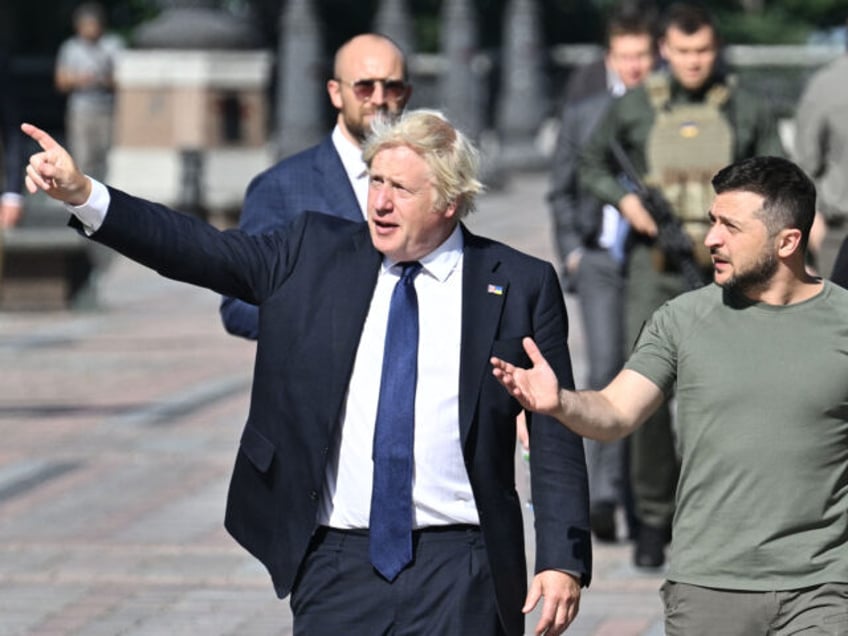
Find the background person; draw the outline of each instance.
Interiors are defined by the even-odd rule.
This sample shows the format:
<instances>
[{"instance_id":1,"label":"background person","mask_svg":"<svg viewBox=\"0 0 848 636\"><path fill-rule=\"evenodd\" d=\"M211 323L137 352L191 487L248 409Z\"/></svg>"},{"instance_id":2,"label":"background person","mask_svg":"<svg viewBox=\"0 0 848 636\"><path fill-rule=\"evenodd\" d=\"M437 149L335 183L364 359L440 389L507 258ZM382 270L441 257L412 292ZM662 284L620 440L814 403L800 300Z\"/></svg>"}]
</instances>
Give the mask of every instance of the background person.
<instances>
[{"instance_id":1,"label":"background person","mask_svg":"<svg viewBox=\"0 0 848 636\"><path fill-rule=\"evenodd\" d=\"M795 121L794 154L797 162L815 182L819 196L819 210L823 217L822 222L813 227L819 233L813 240L816 245L823 241L827 226L842 226L848 216L848 119L845 115L848 104L848 54L844 54L813 75L807 84L798 104ZM837 276L841 276L841 264L838 260L834 265Z\"/></svg>"},{"instance_id":2,"label":"background person","mask_svg":"<svg viewBox=\"0 0 848 636\"><path fill-rule=\"evenodd\" d=\"M619 213L612 205L606 205L580 185L577 178L577 167L583 147L612 101L638 85L648 76L654 64L653 22L641 5L623 5L609 17L604 59L576 70L565 91L569 98L563 108L558 139L552 164L550 202L563 289L578 293L589 366L588 386L597 390L605 386L620 369L624 361L624 246L616 241L627 232ZM589 476L591 523L595 537L606 542L617 539L616 510L629 490L625 440L605 443L586 439L586 457Z\"/></svg>"},{"instance_id":3,"label":"background person","mask_svg":"<svg viewBox=\"0 0 848 636\"><path fill-rule=\"evenodd\" d=\"M350 39L338 49L334 59L333 76L327 83L328 96L337 112L336 124L332 132L319 144L280 162L254 178L247 190L239 224L240 229L251 234L259 234L281 228L305 210L321 212L359 222L366 217L368 183L367 170L361 155L362 145L376 116L393 118L401 113L411 94L404 54L394 42L385 36L374 34L361 34ZM229 333L255 340L258 333L258 308L234 298L224 297L220 309L223 324Z\"/></svg>"},{"instance_id":4,"label":"background person","mask_svg":"<svg viewBox=\"0 0 848 636\"><path fill-rule=\"evenodd\" d=\"M708 229L705 214L712 192L709 179L718 169L737 159L759 155L783 155L774 117L766 101L742 87L724 73L719 63L719 38L712 15L698 4L675 3L666 8L661 18L659 50L666 66L612 104L585 146L578 172L579 182L603 202L615 206L630 225L627 259L626 340L631 344L655 309L687 288L681 270L656 246L657 225L638 197L620 179L621 167L611 154L611 142L616 140L647 183L660 189L695 246L695 256L705 278L712 267L702 241ZM679 469L671 416L668 405L661 407L630 439L631 480L635 509L641 525L633 559L638 567L659 567L665 562L664 547L668 540L674 509L674 491Z\"/></svg>"},{"instance_id":5,"label":"background person","mask_svg":"<svg viewBox=\"0 0 848 636\"><path fill-rule=\"evenodd\" d=\"M62 43L57 56L55 71L55 85L60 92L68 94L66 117L66 137L80 168L87 174L99 180L105 179L107 172L107 160L112 141L114 100L114 65L116 56L124 45L118 36L106 33L106 16L104 8L97 2L85 2L75 9L72 18L75 35Z\"/></svg>"}]
</instances>

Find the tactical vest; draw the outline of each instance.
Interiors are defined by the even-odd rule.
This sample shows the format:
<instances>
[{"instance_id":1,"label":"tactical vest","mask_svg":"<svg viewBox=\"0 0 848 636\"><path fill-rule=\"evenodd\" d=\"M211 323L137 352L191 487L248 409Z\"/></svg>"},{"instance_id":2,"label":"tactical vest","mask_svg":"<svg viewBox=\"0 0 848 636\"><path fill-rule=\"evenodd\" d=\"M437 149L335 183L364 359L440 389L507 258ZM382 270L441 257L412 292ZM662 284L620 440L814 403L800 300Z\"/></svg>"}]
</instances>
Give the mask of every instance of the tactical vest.
<instances>
[{"instance_id":1,"label":"tactical vest","mask_svg":"<svg viewBox=\"0 0 848 636\"><path fill-rule=\"evenodd\" d=\"M733 161L734 133L721 108L729 98L731 88L726 84L717 84L708 91L702 103L690 103L670 104L671 90L669 78L663 73L650 75L645 84L655 114L654 124L648 136L645 151L647 166L646 183L660 189L683 224L684 228L693 241L696 261L705 266L710 266L710 255L703 242L709 228L707 215L714 192L711 185L713 174Z\"/></svg>"}]
</instances>

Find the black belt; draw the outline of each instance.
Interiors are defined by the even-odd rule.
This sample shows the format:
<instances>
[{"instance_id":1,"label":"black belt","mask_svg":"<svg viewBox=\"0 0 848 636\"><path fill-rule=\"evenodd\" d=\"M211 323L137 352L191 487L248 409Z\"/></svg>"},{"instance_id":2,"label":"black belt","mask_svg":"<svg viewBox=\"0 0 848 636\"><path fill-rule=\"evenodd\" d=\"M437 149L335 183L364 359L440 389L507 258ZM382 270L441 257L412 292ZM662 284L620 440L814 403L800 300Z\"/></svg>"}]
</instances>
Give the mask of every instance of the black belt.
<instances>
[{"instance_id":1,"label":"black belt","mask_svg":"<svg viewBox=\"0 0 848 636\"><path fill-rule=\"evenodd\" d=\"M458 533L479 532L481 528L477 525L469 524L447 524L449 525L431 526L412 530L413 538L424 535L454 533ZM361 537L366 538L370 535L368 529L346 529L334 528L326 526L319 526L313 535L313 540L320 542L328 537Z\"/></svg>"}]
</instances>

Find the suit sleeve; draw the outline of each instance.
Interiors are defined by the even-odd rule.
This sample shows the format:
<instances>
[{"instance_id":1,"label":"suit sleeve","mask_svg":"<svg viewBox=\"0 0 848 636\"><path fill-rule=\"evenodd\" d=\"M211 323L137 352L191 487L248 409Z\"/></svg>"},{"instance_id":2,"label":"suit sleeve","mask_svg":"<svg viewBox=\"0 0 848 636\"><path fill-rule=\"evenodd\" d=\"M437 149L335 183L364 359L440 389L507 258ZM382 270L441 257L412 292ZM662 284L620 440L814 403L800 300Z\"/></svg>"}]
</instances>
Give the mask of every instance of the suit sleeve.
<instances>
[{"instance_id":1,"label":"suit sleeve","mask_svg":"<svg viewBox=\"0 0 848 636\"><path fill-rule=\"evenodd\" d=\"M634 152L627 140L627 125L623 120L623 114L627 107L627 103L632 100L633 91L613 101L583 147L578 166L578 178L580 185L604 203L616 206L627 191L618 179L619 170L614 166L610 150L610 140L616 139L635 162Z\"/></svg>"},{"instance_id":2,"label":"suit sleeve","mask_svg":"<svg viewBox=\"0 0 848 636\"><path fill-rule=\"evenodd\" d=\"M581 246L581 236L577 229L576 217L578 213L576 196L577 184L576 172L580 153L579 125L580 120L573 104L565 103L552 164L551 179L551 189L549 197L554 225L557 250L560 263L563 264L570 253Z\"/></svg>"},{"instance_id":3,"label":"suit sleeve","mask_svg":"<svg viewBox=\"0 0 848 636\"><path fill-rule=\"evenodd\" d=\"M531 479L536 535L536 572L548 569L557 569L580 573L582 585L588 585L591 579L591 543L589 521L588 481L582 439L553 418L537 415L529 417ZM574 383L567 341L567 318L561 292L552 268L548 266L534 313L534 338L557 375L562 387L573 388Z\"/></svg>"},{"instance_id":4,"label":"suit sleeve","mask_svg":"<svg viewBox=\"0 0 848 636\"><path fill-rule=\"evenodd\" d=\"M610 104L610 99L605 92L586 98L577 103L567 103L564 109L551 174L551 191L549 196L561 269L560 275L566 291L574 291L573 281L569 281L565 263L569 255L596 237L602 225L602 203L595 197L587 193L578 181L578 168L584 146Z\"/></svg>"},{"instance_id":5,"label":"suit sleeve","mask_svg":"<svg viewBox=\"0 0 848 636\"><path fill-rule=\"evenodd\" d=\"M194 216L181 213L109 187L110 203L104 222L90 238L105 245L169 278L202 287L258 305L274 292L288 277L298 256L309 219L303 214L284 231L254 236L238 230L221 230ZM81 224L73 218L70 225L81 229Z\"/></svg>"},{"instance_id":6,"label":"suit sleeve","mask_svg":"<svg viewBox=\"0 0 848 636\"><path fill-rule=\"evenodd\" d=\"M238 228L250 234L257 235L271 231L288 222L293 216L284 204L279 180L276 170L272 169L256 177L248 187ZM220 315L226 331L233 335L255 340L258 336L258 307L231 296L223 296L220 305Z\"/></svg>"}]
</instances>

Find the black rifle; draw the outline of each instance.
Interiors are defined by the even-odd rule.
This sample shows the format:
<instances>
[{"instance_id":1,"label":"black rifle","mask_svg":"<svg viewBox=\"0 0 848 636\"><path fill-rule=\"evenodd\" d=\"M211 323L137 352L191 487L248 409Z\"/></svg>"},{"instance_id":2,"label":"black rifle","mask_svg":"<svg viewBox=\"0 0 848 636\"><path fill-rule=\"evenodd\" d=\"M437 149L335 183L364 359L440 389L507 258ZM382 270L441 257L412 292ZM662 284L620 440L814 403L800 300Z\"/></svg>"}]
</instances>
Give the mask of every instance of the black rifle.
<instances>
[{"instance_id":1,"label":"black rifle","mask_svg":"<svg viewBox=\"0 0 848 636\"><path fill-rule=\"evenodd\" d=\"M706 283L703 270L694 259L692 240L683 228L681 221L675 214L669 202L657 188L647 186L643 183L629 158L617 140L611 139L609 146L616 161L639 197L646 210L650 213L658 228L656 243L668 260L680 270L688 290L700 288Z\"/></svg>"}]
</instances>

